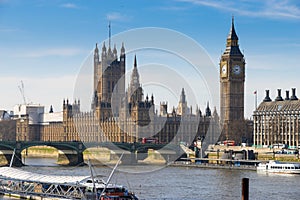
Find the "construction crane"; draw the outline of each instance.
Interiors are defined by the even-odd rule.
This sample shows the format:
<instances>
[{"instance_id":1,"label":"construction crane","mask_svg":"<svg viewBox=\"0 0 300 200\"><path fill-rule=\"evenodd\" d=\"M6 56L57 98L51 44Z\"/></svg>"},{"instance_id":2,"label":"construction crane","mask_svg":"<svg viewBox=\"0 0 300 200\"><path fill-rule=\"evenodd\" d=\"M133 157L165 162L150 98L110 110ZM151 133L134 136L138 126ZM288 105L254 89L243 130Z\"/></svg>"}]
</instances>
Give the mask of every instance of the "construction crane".
<instances>
[{"instance_id":1,"label":"construction crane","mask_svg":"<svg viewBox=\"0 0 300 200\"><path fill-rule=\"evenodd\" d=\"M18 87L23 99L23 102L26 106L26 101L24 89L24 84L22 80L21 81L21 85L18 86Z\"/></svg>"}]
</instances>

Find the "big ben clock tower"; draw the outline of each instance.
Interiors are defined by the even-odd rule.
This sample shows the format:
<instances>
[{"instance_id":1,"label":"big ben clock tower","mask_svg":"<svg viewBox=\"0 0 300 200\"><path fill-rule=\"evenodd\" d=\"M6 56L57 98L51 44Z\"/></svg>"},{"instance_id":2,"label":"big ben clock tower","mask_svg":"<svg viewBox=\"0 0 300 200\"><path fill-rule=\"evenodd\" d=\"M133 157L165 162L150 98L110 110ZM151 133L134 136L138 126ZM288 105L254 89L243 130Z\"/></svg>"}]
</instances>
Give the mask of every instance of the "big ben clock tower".
<instances>
[{"instance_id":1,"label":"big ben clock tower","mask_svg":"<svg viewBox=\"0 0 300 200\"><path fill-rule=\"evenodd\" d=\"M236 136L240 135L242 130L238 130L237 127L241 127L244 120L244 93L245 71L245 64L244 55L240 52L238 41L238 37L235 31L234 24L234 18L232 18L232 23L230 31L227 40L226 49L222 56L220 60L220 105L221 123L223 126L222 136L221 134L222 139L241 139Z\"/></svg>"}]
</instances>

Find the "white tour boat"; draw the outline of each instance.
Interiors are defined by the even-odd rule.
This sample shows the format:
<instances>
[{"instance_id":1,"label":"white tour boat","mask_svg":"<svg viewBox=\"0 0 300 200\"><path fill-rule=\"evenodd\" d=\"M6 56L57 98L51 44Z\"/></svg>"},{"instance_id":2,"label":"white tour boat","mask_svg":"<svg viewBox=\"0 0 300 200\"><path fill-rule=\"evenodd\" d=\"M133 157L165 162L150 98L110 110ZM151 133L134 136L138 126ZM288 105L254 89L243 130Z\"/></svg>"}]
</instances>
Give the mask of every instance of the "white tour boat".
<instances>
[{"instance_id":1,"label":"white tour boat","mask_svg":"<svg viewBox=\"0 0 300 200\"><path fill-rule=\"evenodd\" d=\"M0 167L0 194L26 199L34 199L38 200L47 199L84 199L107 200L135 200L139 199L133 193L128 191L124 186L109 183L123 155L122 155L109 176L107 182L97 176L94 176L90 164L91 176L74 176L70 175L68 176L54 175L40 174L10 167Z\"/></svg>"},{"instance_id":2,"label":"white tour boat","mask_svg":"<svg viewBox=\"0 0 300 200\"><path fill-rule=\"evenodd\" d=\"M275 173L292 174L300 174L300 163L285 163L277 161L270 161L266 163L260 163L258 164L257 171L259 171L271 173Z\"/></svg>"}]
</instances>

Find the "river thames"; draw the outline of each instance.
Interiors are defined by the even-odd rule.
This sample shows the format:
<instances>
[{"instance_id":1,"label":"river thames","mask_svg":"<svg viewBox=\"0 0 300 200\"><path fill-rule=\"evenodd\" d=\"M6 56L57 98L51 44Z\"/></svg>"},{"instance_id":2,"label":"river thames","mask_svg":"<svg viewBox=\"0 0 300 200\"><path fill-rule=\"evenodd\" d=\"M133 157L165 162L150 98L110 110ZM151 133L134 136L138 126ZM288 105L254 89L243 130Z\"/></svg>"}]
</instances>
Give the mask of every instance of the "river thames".
<instances>
[{"instance_id":1,"label":"river thames","mask_svg":"<svg viewBox=\"0 0 300 200\"><path fill-rule=\"evenodd\" d=\"M124 167L120 166L121 169L115 173L111 182L124 185L131 191L135 192L139 199L152 200L157 199L174 200L181 199L218 200L241 199L241 184L242 178L249 178L249 198L258 200L273 199L300 199L300 175L281 175L259 174L255 171L245 170L209 169L186 167L163 167L141 166L128 166ZM31 159L26 160L27 166L22 169L38 173L54 174L59 175L89 175L89 169L87 166L81 167L67 167L57 166L54 159ZM112 169L108 167L99 166L94 168L97 174L108 176ZM12 199L3 196L2 199Z\"/></svg>"}]
</instances>

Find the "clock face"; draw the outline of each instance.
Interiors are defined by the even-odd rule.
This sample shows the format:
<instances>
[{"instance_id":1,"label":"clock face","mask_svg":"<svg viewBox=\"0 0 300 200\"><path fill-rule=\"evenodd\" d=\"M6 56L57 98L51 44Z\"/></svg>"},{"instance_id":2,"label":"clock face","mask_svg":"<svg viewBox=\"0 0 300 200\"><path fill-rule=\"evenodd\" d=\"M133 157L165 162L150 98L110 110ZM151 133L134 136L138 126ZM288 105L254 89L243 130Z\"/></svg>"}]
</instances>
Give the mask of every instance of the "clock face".
<instances>
[{"instance_id":1,"label":"clock face","mask_svg":"<svg viewBox=\"0 0 300 200\"><path fill-rule=\"evenodd\" d=\"M241 67L239 65L235 65L233 68L233 73L237 75L239 75L241 72Z\"/></svg>"},{"instance_id":2,"label":"clock face","mask_svg":"<svg viewBox=\"0 0 300 200\"><path fill-rule=\"evenodd\" d=\"M227 67L226 64L222 66L221 70L223 75L226 75L227 71Z\"/></svg>"}]
</instances>

